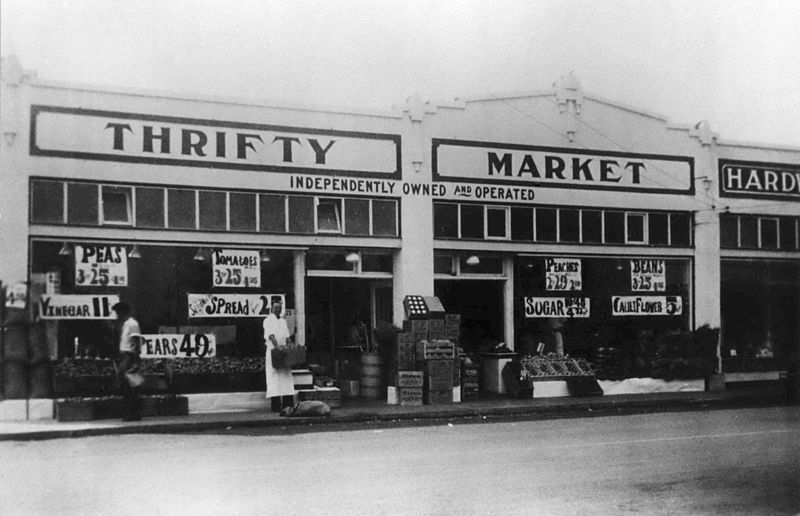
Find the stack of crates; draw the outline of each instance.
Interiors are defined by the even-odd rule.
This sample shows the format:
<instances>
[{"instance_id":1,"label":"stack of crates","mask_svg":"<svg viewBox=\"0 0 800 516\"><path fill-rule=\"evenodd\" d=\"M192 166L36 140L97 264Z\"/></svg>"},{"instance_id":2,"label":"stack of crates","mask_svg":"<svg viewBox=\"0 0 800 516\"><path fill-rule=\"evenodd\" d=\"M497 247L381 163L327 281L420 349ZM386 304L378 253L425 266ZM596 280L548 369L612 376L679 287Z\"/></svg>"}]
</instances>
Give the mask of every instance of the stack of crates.
<instances>
[{"instance_id":1,"label":"stack of crates","mask_svg":"<svg viewBox=\"0 0 800 516\"><path fill-rule=\"evenodd\" d=\"M464 360L461 365L461 397L462 401L465 401L477 399L479 390L479 377L478 366L469 360Z\"/></svg>"},{"instance_id":2,"label":"stack of crates","mask_svg":"<svg viewBox=\"0 0 800 516\"><path fill-rule=\"evenodd\" d=\"M389 385L396 389L397 401L400 405L409 405L414 406L423 404L423 373L417 364L415 344L412 331L407 331L396 334L395 343L390 363L390 370ZM416 328L419 333L420 325Z\"/></svg>"}]
</instances>

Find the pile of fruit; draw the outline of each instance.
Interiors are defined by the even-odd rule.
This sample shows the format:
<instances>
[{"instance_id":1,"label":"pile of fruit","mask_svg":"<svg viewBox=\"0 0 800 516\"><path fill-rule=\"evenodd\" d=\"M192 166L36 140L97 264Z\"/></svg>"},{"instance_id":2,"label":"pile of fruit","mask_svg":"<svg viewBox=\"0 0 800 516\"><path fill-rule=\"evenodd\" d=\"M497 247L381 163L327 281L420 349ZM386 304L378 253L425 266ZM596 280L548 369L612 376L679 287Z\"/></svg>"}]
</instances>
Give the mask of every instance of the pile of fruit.
<instances>
[{"instance_id":1,"label":"pile of fruit","mask_svg":"<svg viewBox=\"0 0 800 516\"><path fill-rule=\"evenodd\" d=\"M568 356L560 356L556 354L550 354L542 356L527 356L521 359L522 367L533 377L568 376L593 376L595 373L594 368L588 360L581 358L572 358Z\"/></svg>"},{"instance_id":2,"label":"pile of fruit","mask_svg":"<svg viewBox=\"0 0 800 516\"><path fill-rule=\"evenodd\" d=\"M115 376L116 372L112 359L97 357L92 358L88 357L67 357L53 362L53 376L72 378L85 377ZM141 362L141 370L144 375L149 376L155 376L165 373L165 361L161 359L143 359Z\"/></svg>"},{"instance_id":3,"label":"pile of fruit","mask_svg":"<svg viewBox=\"0 0 800 516\"><path fill-rule=\"evenodd\" d=\"M265 370L265 356L258 357L246 357L242 358L236 357L195 358L177 359L170 360L169 365L173 373L188 374L212 374L216 373L220 374L237 373L263 373Z\"/></svg>"}]
</instances>

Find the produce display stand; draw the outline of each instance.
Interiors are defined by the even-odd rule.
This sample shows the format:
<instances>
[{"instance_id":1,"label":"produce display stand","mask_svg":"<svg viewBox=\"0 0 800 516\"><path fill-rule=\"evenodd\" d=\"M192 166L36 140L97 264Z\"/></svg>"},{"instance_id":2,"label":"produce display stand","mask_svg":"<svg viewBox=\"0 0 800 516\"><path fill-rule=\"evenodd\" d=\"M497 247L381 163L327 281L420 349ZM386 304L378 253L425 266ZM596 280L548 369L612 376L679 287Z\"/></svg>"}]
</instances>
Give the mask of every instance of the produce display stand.
<instances>
[{"instance_id":1,"label":"produce display stand","mask_svg":"<svg viewBox=\"0 0 800 516\"><path fill-rule=\"evenodd\" d=\"M102 397L73 398L61 399L56 401L56 417L59 422L76 421L88 421L100 419L119 419L127 415L127 408L125 399L120 396L106 396ZM146 417L169 416L181 416L188 415L188 398L184 396L166 395L142 396L142 409L141 416Z\"/></svg>"}]
</instances>

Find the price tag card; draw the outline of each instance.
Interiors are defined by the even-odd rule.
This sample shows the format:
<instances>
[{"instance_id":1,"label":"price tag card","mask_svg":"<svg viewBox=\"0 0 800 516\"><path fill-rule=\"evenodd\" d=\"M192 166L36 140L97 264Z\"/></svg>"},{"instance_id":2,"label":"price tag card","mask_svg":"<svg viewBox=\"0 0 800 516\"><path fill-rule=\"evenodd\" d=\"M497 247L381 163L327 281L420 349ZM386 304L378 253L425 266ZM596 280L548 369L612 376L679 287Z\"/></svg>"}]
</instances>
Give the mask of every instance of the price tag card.
<instances>
[{"instance_id":1,"label":"price tag card","mask_svg":"<svg viewBox=\"0 0 800 516\"><path fill-rule=\"evenodd\" d=\"M258 250L215 250L212 254L213 287L232 287L261 288L261 277L260 256Z\"/></svg>"},{"instance_id":2,"label":"price tag card","mask_svg":"<svg viewBox=\"0 0 800 516\"><path fill-rule=\"evenodd\" d=\"M128 285L128 276L127 255L124 245L76 245L74 254L75 262L75 286L123 287Z\"/></svg>"},{"instance_id":3,"label":"price tag card","mask_svg":"<svg viewBox=\"0 0 800 516\"><path fill-rule=\"evenodd\" d=\"M662 292L666 290L666 282L665 261L657 259L630 259L631 271L631 290L635 292Z\"/></svg>"},{"instance_id":4,"label":"price tag card","mask_svg":"<svg viewBox=\"0 0 800 516\"><path fill-rule=\"evenodd\" d=\"M612 296L612 315L617 316L659 316L682 315L682 300L681 296Z\"/></svg>"},{"instance_id":5,"label":"price tag card","mask_svg":"<svg viewBox=\"0 0 800 516\"><path fill-rule=\"evenodd\" d=\"M266 317L270 312L272 303L279 302L283 305L283 314L286 310L284 294L201 294L187 293L188 303L188 318L233 317Z\"/></svg>"},{"instance_id":6,"label":"price tag card","mask_svg":"<svg viewBox=\"0 0 800 516\"><path fill-rule=\"evenodd\" d=\"M525 318L586 318L590 317L590 299L583 297L525 297L524 302Z\"/></svg>"},{"instance_id":7,"label":"price tag card","mask_svg":"<svg viewBox=\"0 0 800 516\"><path fill-rule=\"evenodd\" d=\"M157 334L153 335L143 334L140 356L144 358L212 358L216 356L216 339L214 334L188 334Z\"/></svg>"},{"instance_id":8,"label":"price tag card","mask_svg":"<svg viewBox=\"0 0 800 516\"><path fill-rule=\"evenodd\" d=\"M578 291L582 290L582 268L580 259L566 258L545 258L545 269L546 291Z\"/></svg>"},{"instance_id":9,"label":"price tag card","mask_svg":"<svg viewBox=\"0 0 800 516\"><path fill-rule=\"evenodd\" d=\"M40 296L39 303L39 316L43 319L114 319L115 315L111 308L115 304L119 302L119 295L45 295Z\"/></svg>"}]
</instances>

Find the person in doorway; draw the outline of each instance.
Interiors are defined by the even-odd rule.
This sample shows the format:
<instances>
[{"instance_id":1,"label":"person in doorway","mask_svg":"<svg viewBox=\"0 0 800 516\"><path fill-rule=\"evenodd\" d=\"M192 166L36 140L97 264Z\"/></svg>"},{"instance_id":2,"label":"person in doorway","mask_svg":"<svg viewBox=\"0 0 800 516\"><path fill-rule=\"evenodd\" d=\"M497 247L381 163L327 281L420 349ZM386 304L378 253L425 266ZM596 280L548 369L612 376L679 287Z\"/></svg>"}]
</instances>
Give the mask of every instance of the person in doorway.
<instances>
[{"instance_id":1,"label":"person in doorway","mask_svg":"<svg viewBox=\"0 0 800 516\"><path fill-rule=\"evenodd\" d=\"M112 306L112 310L116 313L118 323L121 324L118 355L118 365L117 370L119 377L122 394L126 401L127 414L123 417L123 421L136 421L141 419L141 404L139 392L143 378L140 371L141 364L140 359L141 333L138 321L133 317L131 306L124 302L119 302Z\"/></svg>"},{"instance_id":2,"label":"person in doorway","mask_svg":"<svg viewBox=\"0 0 800 516\"><path fill-rule=\"evenodd\" d=\"M285 345L290 335L286 321L281 316L283 309L281 302L274 302L271 307L271 312L263 321L264 336L266 351L265 373L266 377L266 398L271 399L271 408L273 412L279 412L285 407L293 406L295 390L290 366L278 369L272 366L272 350L277 346Z\"/></svg>"},{"instance_id":3,"label":"person in doorway","mask_svg":"<svg viewBox=\"0 0 800 516\"><path fill-rule=\"evenodd\" d=\"M547 324L550 332L549 339L550 348L551 352L555 352L559 356L564 356L564 349L563 328L566 318L558 317L547 318Z\"/></svg>"}]
</instances>

